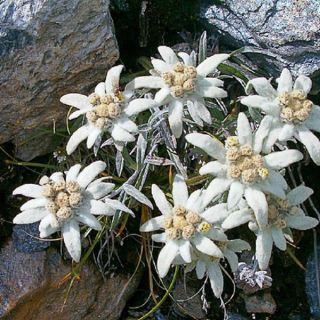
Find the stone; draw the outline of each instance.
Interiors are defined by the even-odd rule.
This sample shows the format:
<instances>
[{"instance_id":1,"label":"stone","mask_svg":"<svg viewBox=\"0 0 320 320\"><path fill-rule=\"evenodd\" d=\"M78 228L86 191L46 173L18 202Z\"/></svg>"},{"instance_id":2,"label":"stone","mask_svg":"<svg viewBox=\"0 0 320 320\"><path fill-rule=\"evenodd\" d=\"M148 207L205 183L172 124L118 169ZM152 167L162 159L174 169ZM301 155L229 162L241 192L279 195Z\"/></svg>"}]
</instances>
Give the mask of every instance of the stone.
<instances>
[{"instance_id":1,"label":"stone","mask_svg":"<svg viewBox=\"0 0 320 320\"><path fill-rule=\"evenodd\" d=\"M316 252L317 256L315 256L314 252L310 254L307 260L306 266L305 279L305 290L310 308L311 315L315 318L320 318L320 300L319 293L320 287L319 289L320 282L319 284L320 268L319 258L320 252L320 241L317 241Z\"/></svg>"},{"instance_id":2,"label":"stone","mask_svg":"<svg viewBox=\"0 0 320 320\"><path fill-rule=\"evenodd\" d=\"M290 0L260 0L252 1L240 0L212 1L206 1L203 5L201 15L221 34L220 41L229 47L235 49L246 46L254 50L258 49L256 54L245 54L248 59L246 62L250 63L252 68L262 70L266 70L268 74L276 77L279 76L279 71L284 67L288 67L295 75L302 74L313 76L320 70L320 9L318 0L306 0L302 1Z\"/></svg>"},{"instance_id":3,"label":"stone","mask_svg":"<svg viewBox=\"0 0 320 320\"><path fill-rule=\"evenodd\" d=\"M45 251L35 252L29 254L20 252L15 248L13 242L9 241L0 252L0 318L6 320L16 320L20 319L37 320L49 320L53 319L66 320L84 319L89 320L102 319L115 320L119 319L127 301L135 291L139 284L142 274L141 268L134 275L117 272L113 277L108 278L104 281L95 266L89 263L84 266L79 274L79 278L75 280L64 305L64 301L70 282L71 264L63 260L56 249L52 247Z\"/></svg>"},{"instance_id":4,"label":"stone","mask_svg":"<svg viewBox=\"0 0 320 320\"><path fill-rule=\"evenodd\" d=\"M173 312L178 315L183 317L187 315L193 319L207 319L207 315L202 308L203 303L201 300L201 292L197 294L199 290L199 286L201 286L202 282L198 280L193 272L186 274L185 279L181 277L178 278L172 293L174 300L178 302L173 305ZM190 297L194 297L191 300Z\"/></svg>"},{"instance_id":5,"label":"stone","mask_svg":"<svg viewBox=\"0 0 320 320\"><path fill-rule=\"evenodd\" d=\"M12 242L10 242L1 250L0 257L1 257L0 264L0 317L6 316L7 312L14 308L21 297L25 296L28 291L34 291L38 288L44 286L45 260L46 254L44 251L40 252L35 252L32 254L20 253L14 246Z\"/></svg>"},{"instance_id":6,"label":"stone","mask_svg":"<svg viewBox=\"0 0 320 320\"><path fill-rule=\"evenodd\" d=\"M227 314L228 318L228 320L248 320L248 318L242 316L242 315L235 313L228 312Z\"/></svg>"},{"instance_id":7,"label":"stone","mask_svg":"<svg viewBox=\"0 0 320 320\"><path fill-rule=\"evenodd\" d=\"M245 304L246 309L248 313L263 313L274 314L276 310L276 303L274 299L271 294L271 293L267 292L263 292L265 293L258 295L257 293L256 295L244 296Z\"/></svg>"},{"instance_id":8,"label":"stone","mask_svg":"<svg viewBox=\"0 0 320 320\"><path fill-rule=\"evenodd\" d=\"M31 223L33 224L15 225L13 226L12 240L15 247L19 252L29 253L41 251L49 247L51 242L39 238L39 223Z\"/></svg>"},{"instance_id":9,"label":"stone","mask_svg":"<svg viewBox=\"0 0 320 320\"><path fill-rule=\"evenodd\" d=\"M75 92L89 94L97 83L104 80L108 69L119 59L118 47L114 32L113 22L109 12L109 0L63 0L59 1L39 0L1 0L0 5L0 84L1 88L0 121L0 144L11 140L16 146L16 157L28 160L52 150L52 134L44 134L43 129L48 129L53 131L53 127L65 126L64 122L69 108L59 102L60 97L67 93Z\"/></svg>"}]
</instances>

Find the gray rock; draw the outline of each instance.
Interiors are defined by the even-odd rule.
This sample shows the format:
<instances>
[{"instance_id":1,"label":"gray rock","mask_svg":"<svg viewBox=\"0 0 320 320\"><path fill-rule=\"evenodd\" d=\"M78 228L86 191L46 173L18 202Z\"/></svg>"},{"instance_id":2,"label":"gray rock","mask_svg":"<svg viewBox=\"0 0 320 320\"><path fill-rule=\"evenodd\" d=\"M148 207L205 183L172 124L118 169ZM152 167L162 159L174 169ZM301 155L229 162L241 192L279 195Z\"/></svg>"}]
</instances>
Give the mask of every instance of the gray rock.
<instances>
[{"instance_id":1,"label":"gray rock","mask_svg":"<svg viewBox=\"0 0 320 320\"><path fill-rule=\"evenodd\" d=\"M185 279L179 277L176 282L175 287L172 293L173 297L176 302L173 306L173 313L179 316L183 317L188 316L194 319L205 319L207 318L206 314L202 308L203 303L201 300L201 292L197 294L201 285L201 281L198 280L193 273L188 273L185 277Z\"/></svg>"},{"instance_id":2,"label":"gray rock","mask_svg":"<svg viewBox=\"0 0 320 320\"><path fill-rule=\"evenodd\" d=\"M245 302L245 306L248 313L263 313L274 314L276 310L277 305L274 299L270 293L264 293L260 295L257 294L244 297Z\"/></svg>"},{"instance_id":3,"label":"gray rock","mask_svg":"<svg viewBox=\"0 0 320 320\"><path fill-rule=\"evenodd\" d=\"M229 320L248 320L248 318L244 317L243 316L236 313L228 313L230 312L227 313L228 319Z\"/></svg>"},{"instance_id":4,"label":"gray rock","mask_svg":"<svg viewBox=\"0 0 320 320\"><path fill-rule=\"evenodd\" d=\"M31 223L33 224L14 225L13 229L12 238L14 246L16 247L19 252L29 253L41 251L49 247L51 242L39 239L39 223Z\"/></svg>"},{"instance_id":5,"label":"gray rock","mask_svg":"<svg viewBox=\"0 0 320 320\"><path fill-rule=\"evenodd\" d=\"M104 281L96 268L91 264L84 265L79 275L79 279L75 280L65 304L64 300L70 284L71 264L64 262L55 248L51 247L46 251L36 252L30 254L19 252L10 240L0 252L0 318L6 320L26 319L31 320L49 320L53 319L66 320L91 320L102 319L115 320L119 319L127 301L137 289L142 276L142 267L133 276L118 272Z\"/></svg>"},{"instance_id":6,"label":"gray rock","mask_svg":"<svg viewBox=\"0 0 320 320\"><path fill-rule=\"evenodd\" d=\"M1 88L0 121L0 143L12 140L16 147L16 156L25 160L29 160L50 150L50 136L44 136L41 129L52 129L55 122L56 126L62 125L68 109L59 102L60 97L64 94L71 92L89 93L96 83L104 79L107 71L119 58L118 48L114 33L113 23L109 11L109 0L63 0L59 1L39 0L0 0L0 84Z\"/></svg>"},{"instance_id":7,"label":"gray rock","mask_svg":"<svg viewBox=\"0 0 320 320\"><path fill-rule=\"evenodd\" d=\"M316 318L320 318L320 288L318 287L319 283L320 267L319 259L320 253L320 241L318 241L316 250L317 256L316 258L314 252L309 256L307 262L306 266L305 279L305 289L310 308L310 312L312 316Z\"/></svg>"},{"instance_id":8,"label":"gray rock","mask_svg":"<svg viewBox=\"0 0 320 320\"><path fill-rule=\"evenodd\" d=\"M1 257L0 264L0 315L1 319L6 313L14 308L21 297L23 297L27 292L35 290L43 285L43 280L45 272L45 258L46 254L44 251L31 254L20 253L14 246L12 242L10 242L1 250L0 257Z\"/></svg>"},{"instance_id":9,"label":"gray rock","mask_svg":"<svg viewBox=\"0 0 320 320\"><path fill-rule=\"evenodd\" d=\"M269 54L269 58L260 53L256 54L247 54L246 56L253 60L251 66L259 65L259 69L264 69L273 76L278 76L279 71L284 67L288 67L295 75L300 74L313 75L320 70L320 9L318 0L306 0L302 1L288 0L238 0L214 1L205 1L210 4L203 6L202 16L223 35L220 40L229 46L236 48L246 46L258 48L265 54Z\"/></svg>"}]
</instances>

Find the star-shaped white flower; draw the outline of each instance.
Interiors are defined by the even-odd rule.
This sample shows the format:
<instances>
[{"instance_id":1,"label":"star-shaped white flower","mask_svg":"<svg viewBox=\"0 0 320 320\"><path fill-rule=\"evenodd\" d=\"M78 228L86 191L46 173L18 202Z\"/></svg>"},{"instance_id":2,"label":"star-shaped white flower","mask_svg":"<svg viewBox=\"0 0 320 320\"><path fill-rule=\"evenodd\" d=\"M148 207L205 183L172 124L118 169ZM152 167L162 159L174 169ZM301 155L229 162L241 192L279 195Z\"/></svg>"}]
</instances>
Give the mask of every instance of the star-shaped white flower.
<instances>
[{"instance_id":1,"label":"star-shaped white flower","mask_svg":"<svg viewBox=\"0 0 320 320\"><path fill-rule=\"evenodd\" d=\"M268 133L270 126L270 121L266 119L262 121L257 131L253 134L248 120L244 113L238 114L237 130L237 136L229 137L226 141L226 146L216 139L205 134L193 133L187 135L186 140L190 143L200 148L213 158L218 159L205 164L199 171L200 175L210 174L216 177L209 185L206 191L205 203L207 204L216 197L229 190L228 199L228 209L231 209L238 204L242 197L244 196L250 206L254 211L258 224L262 227L267 225L267 202L264 192L270 192L281 198L285 197L285 191L287 184L279 170L293 163L302 159L303 155L297 150L286 150L263 155L261 153L263 142Z\"/></svg>"},{"instance_id":2,"label":"star-shaped white flower","mask_svg":"<svg viewBox=\"0 0 320 320\"><path fill-rule=\"evenodd\" d=\"M195 250L193 256L193 260L189 266L187 266L188 272L195 268L197 277L198 279L202 279L206 274L208 275L211 287L214 294L217 298L220 298L223 291L224 283L223 275L221 269L220 262L220 258L207 255ZM231 268L232 272L236 272L238 265L238 257L236 253L239 253L245 250L251 250L250 246L247 242L240 239L230 240L220 241L218 245L223 254L224 258L226 258Z\"/></svg>"},{"instance_id":3,"label":"star-shaped white flower","mask_svg":"<svg viewBox=\"0 0 320 320\"><path fill-rule=\"evenodd\" d=\"M286 141L293 137L303 143L308 151L313 161L320 166L320 141L310 130L320 132L320 107L313 104L314 103L306 98L312 86L310 78L300 75L293 84L292 77L288 69L284 69L277 80L278 84L277 90L274 89L266 78L257 78L249 81L248 88L253 87L257 94L242 98L241 103L249 107L258 108L266 115L272 118L273 123L265 147L265 151L270 152L271 148L277 140L282 141Z\"/></svg>"},{"instance_id":4,"label":"star-shaped white flower","mask_svg":"<svg viewBox=\"0 0 320 320\"><path fill-rule=\"evenodd\" d=\"M217 66L228 58L229 54L217 54L210 57L205 60L196 67L192 59L187 53L181 52L177 56L171 48L165 46L157 47L162 59L151 59L153 65L152 76L145 76L136 78L126 86L126 91L129 92L139 88L161 89L155 95L155 99L160 105L164 105L168 104L169 122L171 130L175 137L179 138L182 134L183 114L183 109L186 104L189 113L192 118L199 126L203 126L203 122L210 124L212 122L210 113L206 107L204 98L226 98L227 92L220 88L223 84L222 80L211 77L207 77L207 75L217 70Z\"/></svg>"},{"instance_id":5,"label":"star-shaped white flower","mask_svg":"<svg viewBox=\"0 0 320 320\"><path fill-rule=\"evenodd\" d=\"M75 262L79 262L81 255L81 244L79 223L86 225L96 230L102 229L100 223L93 215L103 215L112 216L119 208L132 214L131 210L127 208L117 200L111 200L106 196L114 189L114 184L104 182L105 178L95 179L105 168L106 164L101 161L96 161L89 165L80 172L81 165L77 164L73 166L64 174L61 172L55 172L49 177L45 176L41 178L40 185L34 184L26 184L16 188L13 192L14 195L20 194L34 199L28 201L20 207L21 211L12 221L17 224L27 224L40 221L39 229L41 238L45 238L58 231L61 231L64 242L69 253ZM106 197L104 201L99 200Z\"/></svg>"},{"instance_id":6,"label":"star-shaped white flower","mask_svg":"<svg viewBox=\"0 0 320 320\"><path fill-rule=\"evenodd\" d=\"M315 227L318 223L317 219L307 216L299 206L302 203L313 193L312 189L302 185L288 192L285 199L281 199L271 195L267 195L268 209L268 224L263 228L260 229L253 215L248 214L245 216L238 211L231 213L222 224L223 229L230 229L245 223L249 222L249 228L256 233L256 257L258 261L260 269L265 270L268 266L272 251L273 244L279 249L285 251L287 246L286 240L293 242L291 228L299 230L306 230Z\"/></svg>"},{"instance_id":7,"label":"star-shaped white flower","mask_svg":"<svg viewBox=\"0 0 320 320\"><path fill-rule=\"evenodd\" d=\"M213 224L227 214L225 204L221 204L205 209L203 202L205 192L198 190L194 191L189 197L187 186L182 176L176 175L174 179L172 192L174 207L169 203L165 195L157 185L152 185L152 194L156 204L162 215L151 219L141 226L140 231L147 232L164 229L165 233L156 234L152 235L152 240L165 243L158 256L157 265L160 277L164 277L167 273L174 259L180 255L185 263L190 263L192 260L192 250L194 248L203 253L218 258L223 258L223 253L213 241L226 241L227 237L220 229Z\"/></svg>"},{"instance_id":8,"label":"star-shaped white flower","mask_svg":"<svg viewBox=\"0 0 320 320\"><path fill-rule=\"evenodd\" d=\"M60 101L65 104L80 109L70 114L69 120L74 119L82 115L86 114L86 123L74 132L67 143L67 153L71 154L83 140L87 139L87 148L89 149L94 145L96 141L99 141L105 132L109 132L117 149L121 151L125 143L135 141L134 135L138 132L137 126L129 117L138 113L143 109L150 108L158 105L151 99L136 99L132 101L124 94L119 90L119 77L124 66L120 65L112 68L108 71L105 82L100 83L95 87L95 92L88 97L84 95L75 93L68 94L61 97Z\"/></svg>"}]
</instances>

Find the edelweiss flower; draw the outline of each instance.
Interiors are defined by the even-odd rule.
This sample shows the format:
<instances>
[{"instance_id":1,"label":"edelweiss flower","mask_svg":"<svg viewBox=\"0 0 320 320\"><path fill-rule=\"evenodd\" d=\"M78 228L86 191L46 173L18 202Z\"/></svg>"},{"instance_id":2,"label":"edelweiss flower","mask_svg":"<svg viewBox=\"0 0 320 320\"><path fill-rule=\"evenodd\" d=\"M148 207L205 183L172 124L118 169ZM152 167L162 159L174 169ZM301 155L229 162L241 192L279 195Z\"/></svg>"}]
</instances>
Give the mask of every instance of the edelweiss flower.
<instances>
[{"instance_id":1,"label":"edelweiss flower","mask_svg":"<svg viewBox=\"0 0 320 320\"><path fill-rule=\"evenodd\" d=\"M140 108L144 109L153 107L157 104L151 99L137 99L130 102L126 97L119 89L119 77L124 66L120 65L110 69L107 74L105 82L100 83L95 87L95 92L88 97L81 94L72 93L63 96L60 101L65 104L80 109L70 114L69 120L74 119L81 115L85 114L87 119L86 124L82 126L73 133L67 145L67 153L71 154L83 140L87 139L87 148L91 148L102 136L106 132L110 133L116 147L121 151L124 144L135 140L134 136L138 131L137 125L128 117L140 112Z\"/></svg>"},{"instance_id":2,"label":"edelweiss flower","mask_svg":"<svg viewBox=\"0 0 320 320\"><path fill-rule=\"evenodd\" d=\"M105 203L100 200L113 190L115 184L103 182L104 178L94 180L96 176L102 172L107 165L101 161L97 161L84 168L80 173L81 165L77 164L73 166L64 174L61 172L55 172L49 177L45 176L41 178L40 185L34 184L26 184L16 188L13 192L14 195L20 194L34 199L28 201L20 208L22 212L15 217L13 222L17 224L27 224L40 221L39 229L41 238L45 238L58 231L61 231L66 247L74 261L79 262L81 255L81 245L79 223L84 224L96 230L101 230L100 222L92 215L113 215L120 205L123 211L124 205L118 201L107 199ZM132 213L127 207L126 211Z\"/></svg>"},{"instance_id":3,"label":"edelweiss flower","mask_svg":"<svg viewBox=\"0 0 320 320\"><path fill-rule=\"evenodd\" d=\"M172 192L174 207L169 203L160 188L156 185L152 185L152 194L156 204L162 215L151 219L140 227L140 231L147 232L164 229L164 233L152 235L152 240L165 243L158 256L157 265L160 276L164 277L167 273L174 259L180 255L186 263L192 262L192 249L195 248L201 252L208 255L219 258L223 258L223 253L213 241L226 241L227 237L221 230L213 225L216 221L221 220L221 216L227 216L225 204L220 204L204 210L203 202L204 192L197 190L189 196L187 186L182 176L176 175L174 179Z\"/></svg>"},{"instance_id":4,"label":"edelweiss flower","mask_svg":"<svg viewBox=\"0 0 320 320\"><path fill-rule=\"evenodd\" d=\"M160 46L158 50L163 60L159 59L151 59L154 68L151 72L155 75L136 78L126 86L126 91L132 91L138 88L145 88L160 89L155 96L155 100L161 105L168 104L169 112L169 122L171 130L175 137L179 138L182 134L183 110L184 105L187 105L191 117L199 126L203 126L203 121L207 123L211 124L211 116L205 105L204 98L223 98L227 96L226 92L220 88L224 82L214 77L207 77L208 74L214 72L219 64L228 58L229 54L217 54L206 59L195 68L192 58L187 54L182 52L177 55L183 60L181 61L170 47Z\"/></svg>"},{"instance_id":5,"label":"edelweiss flower","mask_svg":"<svg viewBox=\"0 0 320 320\"><path fill-rule=\"evenodd\" d=\"M221 269L220 262L220 258L207 255L195 250L192 263L187 269L191 271L195 267L198 280L201 279L207 274L209 278L212 290L217 298L220 298L223 291L224 282L223 275ZM244 250L250 250L250 245L246 242L240 239L236 239L234 240L228 240L217 242L218 246L222 252L224 257L227 259L230 265L232 272L236 272L238 265L238 258L235 252L241 252Z\"/></svg>"},{"instance_id":6,"label":"edelweiss flower","mask_svg":"<svg viewBox=\"0 0 320 320\"><path fill-rule=\"evenodd\" d=\"M267 225L267 202L264 192L270 192L281 198L285 197L286 182L278 170L304 158L298 150L287 150L278 152L274 152L264 156L261 153L264 138L267 136L270 125L269 120L262 121L260 126L254 135L252 133L251 128L248 120L244 113L240 113L238 117L237 130L237 136L228 137L225 146L219 141L207 135L198 133L191 133L186 136L187 141L203 150L218 161L212 161L203 166L199 171L201 175L206 174L211 174L217 177L210 183L206 192L205 204L208 204L212 199L228 190L228 208L231 209L238 204L243 195L254 212L259 225L262 227Z\"/></svg>"},{"instance_id":7,"label":"edelweiss flower","mask_svg":"<svg viewBox=\"0 0 320 320\"><path fill-rule=\"evenodd\" d=\"M318 223L317 219L307 216L299 206L302 203L314 192L311 189L302 185L288 192L285 199L281 199L271 195L267 195L268 211L268 224L263 228L259 228L253 216L248 215L239 219L239 213L235 212L230 214L223 223L222 226L225 229L233 228L244 223L249 222L249 228L256 233L257 237L256 242L256 257L258 261L260 269L265 270L268 266L271 255L273 244L280 250L286 250L286 239L293 242L292 235L290 228L301 230L306 230L315 227Z\"/></svg>"},{"instance_id":8,"label":"edelweiss flower","mask_svg":"<svg viewBox=\"0 0 320 320\"><path fill-rule=\"evenodd\" d=\"M302 75L298 77L293 85L292 77L288 69L284 69L277 80L278 84L277 90L274 89L266 78L257 78L248 82L248 87L253 86L258 95L252 95L241 99L241 103L247 106L257 108L273 120L273 123L265 146L268 153L276 140L285 141L293 137L302 142L305 146L314 162L320 166L320 141L310 130L320 132L320 107L313 104L314 103L306 98L312 86L310 78Z\"/></svg>"}]
</instances>

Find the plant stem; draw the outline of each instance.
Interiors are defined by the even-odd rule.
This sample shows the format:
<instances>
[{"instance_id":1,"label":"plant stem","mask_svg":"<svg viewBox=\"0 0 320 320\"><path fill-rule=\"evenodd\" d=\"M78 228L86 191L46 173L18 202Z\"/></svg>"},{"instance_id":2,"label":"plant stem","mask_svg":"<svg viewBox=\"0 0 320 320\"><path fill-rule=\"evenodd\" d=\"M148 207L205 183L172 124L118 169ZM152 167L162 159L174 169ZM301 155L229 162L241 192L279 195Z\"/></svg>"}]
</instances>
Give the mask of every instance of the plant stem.
<instances>
[{"instance_id":1,"label":"plant stem","mask_svg":"<svg viewBox=\"0 0 320 320\"><path fill-rule=\"evenodd\" d=\"M89 248L83 256L80 262L74 267L73 272L74 275L78 275L78 274L81 270L81 269L88 259L96 245L100 239L102 234L103 233L105 229L105 225L104 225L101 230L97 233L95 238L93 242Z\"/></svg>"},{"instance_id":2,"label":"plant stem","mask_svg":"<svg viewBox=\"0 0 320 320\"><path fill-rule=\"evenodd\" d=\"M25 162L9 160L4 160L4 161L6 164L10 164L19 166L32 167L38 167L50 169L55 169L58 167L54 165L45 164L41 163Z\"/></svg>"},{"instance_id":3,"label":"plant stem","mask_svg":"<svg viewBox=\"0 0 320 320\"><path fill-rule=\"evenodd\" d=\"M306 269L296 256L294 254L291 249L291 248L288 247L286 251L291 258L302 270L306 271Z\"/></svg>"},{"instance_id":4,"label":"plant stem","mask_svg":"<svg viewBox=\"0 0 320 320\"><path fill-rule=\"evenodd\" d=\"M162 298L150 311L140 318L137 320L144 320L157 311L165 301L173 289L177 279L179 268L179 266L176 266L172 281L171 282L166 292Z\"/></svg>"}]
</instances>

